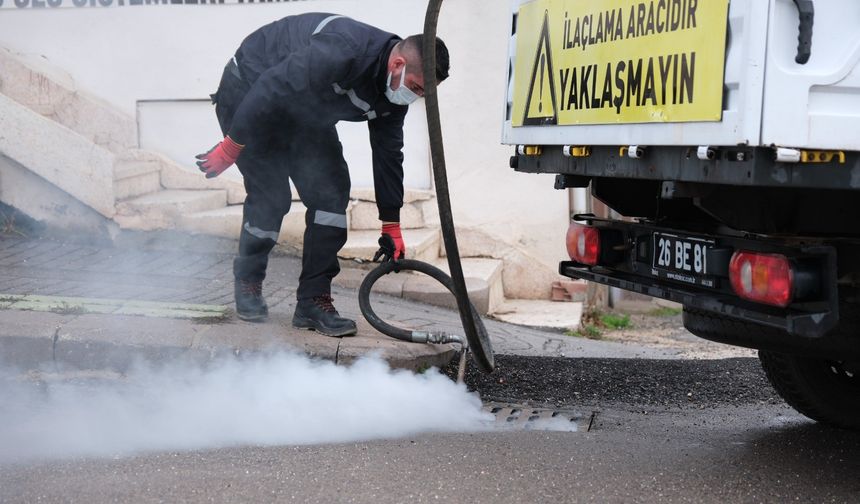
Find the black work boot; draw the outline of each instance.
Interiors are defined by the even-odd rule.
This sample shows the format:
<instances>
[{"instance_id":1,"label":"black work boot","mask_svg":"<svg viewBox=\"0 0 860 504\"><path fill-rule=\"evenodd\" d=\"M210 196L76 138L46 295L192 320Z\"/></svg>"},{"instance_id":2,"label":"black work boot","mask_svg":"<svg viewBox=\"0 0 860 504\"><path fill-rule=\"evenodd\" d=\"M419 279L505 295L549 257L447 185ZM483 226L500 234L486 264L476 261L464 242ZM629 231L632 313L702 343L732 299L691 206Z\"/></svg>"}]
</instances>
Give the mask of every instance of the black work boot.
<instances>
[{"instance_id":1,"label":"black work boot","mask_svg":"<svg viewBox=\"0 0 860 504\"><path fill-rule=\"evenodd\" d=\"M246 321L259 322L265 321L268 315L268 309L267 304L262 294L262 281L249 281L236 278L234 286L235 299L237 316L241 319Z\"/></svg>"},{"instance_id":2,"label":"black work boot","mask_svg":"<svg viewBox=\"0 0 860 504\"><path fill-rule=\"evenodd\" d=\"M315 330L324 335L337 337L354 335L357 331L355 321L341 317L333 305L333 298L329 295L323 295L309 299L300 299L297 304L292 324L295 328Z\"/></svg>"}]
</instances>

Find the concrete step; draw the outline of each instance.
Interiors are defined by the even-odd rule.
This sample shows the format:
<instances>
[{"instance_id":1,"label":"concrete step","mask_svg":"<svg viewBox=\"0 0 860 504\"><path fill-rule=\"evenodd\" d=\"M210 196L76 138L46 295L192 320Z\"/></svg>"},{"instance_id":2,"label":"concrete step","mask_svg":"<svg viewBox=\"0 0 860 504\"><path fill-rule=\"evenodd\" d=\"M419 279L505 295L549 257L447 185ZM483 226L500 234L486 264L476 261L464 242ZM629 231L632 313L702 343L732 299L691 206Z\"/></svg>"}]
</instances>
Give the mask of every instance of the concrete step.
<instances>
[{"instance_id":1,"label":"concrete step","mask_svg":"<svg viewBox=\"0 0 860 504\"><path fill-rule=\"evenodd\" d=\"M230 205L221 208L182 215L177 224L179 229L196 234L202 234L233 239L238 239L242 222L242 205Z\"/></svg>"},{"instance_id":2,"label":"concrete step","mask_svg":"<svg viewBox=\"0 0 860 504\"><path fill-rule=\"evenodd\" d=\"M181 216L178 225L180 229L194 233L234 239L238 239L242 225L243 205L230 205L225 207L201 212L197 212ZM306 207L300 202L294 201L290 211L283 221L279 238L280 243L300 244L302 242L305 224Z\"/></svg>"},{"instance_id":3,"label":"concrete step","mask_svg":"<svg viewBox=\"0 0 860 504\"><path fill-rule=\"evenodd\" d=\"M377 206L375 202L360 200L353 200L349 211L350 221L350 229L355 230L379 230L381 224L379 218ZM416 229L426 227L423 208L426 201L418 201L414 202L405 203L401 209L400 216L401 227L404 229Z\"/></svg>"},{"instance_id":4,"label":"concrete step","mask_svg":"<svg viewBox=\"0 0 860 504\"><path fill-rule=\"evenodd\" d=\"M227 200L227 194L225 190L203 190L199 191L183 190L165 190L122 201L117 205L114 219L122 228L144 230L169 229L176 225L184 215L217 209L226 206Z\"/></svg>"},{"instance_id":5,"label":"concrete step","mask_svg":"<svg viewBox=\"0 0 860 504\"><path fill-rule=\"evenodd\" d=\"M438 250L441 237L438 228L424 228L420 229L403 229L404 241L407 248L407 257L428 262L438 258ZM374 253L379 249L378 240L380 236L380 230L368 230L364 231L350 231L347 243L341 251L339 256L346 259L360 259L369 262L373 257Z\"/></svg>"},{"instance_id":6,"label":"concrete step","mask_svg":"<svg viewBox=\"0 0 860 504\"><path fill-rule=\"evenodd\" d=\"M466 258L461 260L464 276L467 280L467 290L469 290L469 279L479 280L483 282L487 285L487 293L486 310L482 314L491 312L501 305L505 300L504 294L503 273L504 262L502 260L485 258ZM447 258L440 258L431 263L449 275L450 274ZM478 305L470 289L470 297L474 305L478 308Z\"/></svg>"},{"instance_id":7,"label":"concrete step","mask_svg":"<svg viewBox=\"0 0 860 504\"><path fill-rule=\"evenodd\" d=\"M428 190L415 189L405 188L403 202L406 203L412 203L430 200L435 198L435 192ZM372 202L376 201L374 188L360 188L352 188L350 192L350 198L354 200Z\"/></svg>"},{"instance_id":8,"label":"concrete step","mask_svg":"<svg viewBox=\"0 0 860 504\"><path fill-rule=\"evenodd\" d=\"M416 301L457 310L456 298L446 287L431 277L421 274L414 274L408 276L403 285L402 292L402 297ZM490 287L487 282L481 279L470 277L465 277L466 287L471 302L480 315L486 315L490 309Z\"/></svg>"},{"instance_id":9,"label":"concrete step","mask_svg":"<svg viewBox=\"0 0 860 504\"><path fill-rule=\"evenodd\" d=\"M160 171L160 165L155 162L147 160L127 159L117 159L117 160L114 166L114 180L120 180Z\"/></svg>"},{"instance_id":10,"label":"concrete step","mask_svg":"<svg viewBox=\"0 0 860 504\"><path fill-rule=\"evenodd\" d=\"M189 212L178 215L176 226L180 229L190 232L234 239L238 239L242 224L242 205L230 205L218 208L196 212ZM438 228L404 229L404 238L406 242L408 257L430 262L438 259L437 253L440 237ZM345 259L358 259L369 261L378 249L379 229L361 231L350 231L347 243L338 255ZM279 237L279 243L300 246L303 241L307 208L299 201L293 201L291 210L284 219ZM488 269L487 263L493 260L469 260L473 264L476 278L495 278L502 275L490 275L482 271Z\"/></svg>"},{"instance_id":11,"label":"concrete step","mask_svg":"<svg viewBox=\"0 0 860 504\"><path fill-rule=\"evenodd\" d=\"M124 160L150 163L159 167L162 188L173 190L223 190L227 191L227 199L229 204L241 204L245 198L245 190L242 181L231 178L225 175L214 178L208 179L195 167L184 167L165 156L156 152L139 149L128 149L122 153Z\"/></svg>"},{"instance_id":12,"label":"concrete step","mask_svg":"<svg viewBox=\"0 0 860 504\"><path fill-rule=\"evenodd\" d=\"M580 326L583 304L579 302L559 302L540 300L507 300L492 313L493 318L513 324L546 329L567 330L575 330Z\"/></svg>"},{"instance_id":13,"label":"concrete step","mask_svg":"<svg viewBox=\"0 0 860 504\"><path fill-rule=\"evenodd\" d=\"M126 160L122 160L117 162L114 168L114 195L117 200L122 200L155 192L162 189L160 179L160 168L158 164L144 161Z\"/></svg>"}]
</instances>

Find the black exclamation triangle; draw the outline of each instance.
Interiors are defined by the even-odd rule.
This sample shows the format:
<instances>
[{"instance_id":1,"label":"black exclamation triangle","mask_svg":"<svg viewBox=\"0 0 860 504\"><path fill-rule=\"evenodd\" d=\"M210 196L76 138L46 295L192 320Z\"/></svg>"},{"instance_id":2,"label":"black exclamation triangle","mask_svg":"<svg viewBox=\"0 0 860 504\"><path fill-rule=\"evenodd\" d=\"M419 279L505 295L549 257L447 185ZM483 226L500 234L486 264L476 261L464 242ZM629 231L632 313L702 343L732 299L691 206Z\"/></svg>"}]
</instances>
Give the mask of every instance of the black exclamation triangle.
<instances>
[{"instance_id":1,"label":"black exclamation triangle","mask_svg":"<svg viewBox=\"0 0 860 504\"><path fill-rule=\"evenodd\" d=\"M543 25L534 56L533 64L531 68L531 76L525 100L525 108L523 116L522 125L527 126L540 126L557 124L557 112L556 93L553 76L553 55L550 44L549 23L549 13L545 11ZM539 90L535 93L535 86L540 86ZM545 97L550 102L545 105L544 101Z\"/></svg>"}]
</instances>

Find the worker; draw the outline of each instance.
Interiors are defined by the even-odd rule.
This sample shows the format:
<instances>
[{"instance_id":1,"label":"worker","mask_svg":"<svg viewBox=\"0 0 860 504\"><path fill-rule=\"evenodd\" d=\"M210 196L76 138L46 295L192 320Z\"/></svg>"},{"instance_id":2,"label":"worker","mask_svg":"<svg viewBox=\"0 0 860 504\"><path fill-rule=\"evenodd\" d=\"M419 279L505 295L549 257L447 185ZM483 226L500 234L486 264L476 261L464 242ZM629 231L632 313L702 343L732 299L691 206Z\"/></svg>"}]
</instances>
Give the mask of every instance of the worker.
<instances>
[{"instance_id":1,"label":"worker","mask_svg":"<svg viewBox=\"0 0 860 504\"><path fill-rule=\"evenodd\" d=\"M224 139L209 151L197 156L197 165L207 178L215 177L235 163L243 175L246 192L238 251L233 264L237 317L249 321L264 321L269 314L262 287L269 255L278 238L282 221L292 205L290 178L307 210L301 269L292 326L338 337L356 334L355 322L338 314L331 296L331 281L340 271L337 254L347 240L347 209L351 181L335 126L338 121L368 122L376 198L382 234L390 236L395 245L395 261L406 256L399 220L403 199L403 125L408 105L424 95L423 56L423 35L414 35L405 39L341 15L311 13L287 17L259 28L245 39L225 67L217 92L211 96ZM439 83L448 77L449 59L445 43L436 41L436 78Z\"/></svg>"}]
</instances>

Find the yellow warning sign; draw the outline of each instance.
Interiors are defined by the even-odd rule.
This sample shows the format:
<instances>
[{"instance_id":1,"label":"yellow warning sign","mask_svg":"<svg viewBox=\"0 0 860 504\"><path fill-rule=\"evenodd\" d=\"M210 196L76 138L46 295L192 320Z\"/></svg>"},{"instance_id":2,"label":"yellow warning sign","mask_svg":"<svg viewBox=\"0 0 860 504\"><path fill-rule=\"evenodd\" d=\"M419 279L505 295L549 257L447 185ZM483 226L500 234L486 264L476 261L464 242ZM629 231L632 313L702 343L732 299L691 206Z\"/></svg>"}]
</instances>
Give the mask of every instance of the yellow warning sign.
<instances>
[{"instance_id":1,"label":"yellow warning sign","mask_svg":"<svg viewBox=\"0 0 860 504\"><path fill-rule=\"evenodd\" d=\"M512 121L514 126L712 121L721 121L722 109L726 30L729 0L534 0L520 6L517 21L517 39Z\"/></svg>"}]
</instances>

